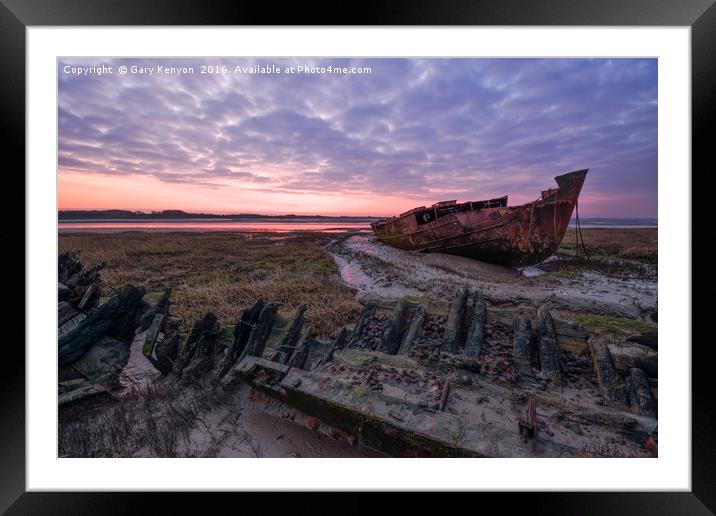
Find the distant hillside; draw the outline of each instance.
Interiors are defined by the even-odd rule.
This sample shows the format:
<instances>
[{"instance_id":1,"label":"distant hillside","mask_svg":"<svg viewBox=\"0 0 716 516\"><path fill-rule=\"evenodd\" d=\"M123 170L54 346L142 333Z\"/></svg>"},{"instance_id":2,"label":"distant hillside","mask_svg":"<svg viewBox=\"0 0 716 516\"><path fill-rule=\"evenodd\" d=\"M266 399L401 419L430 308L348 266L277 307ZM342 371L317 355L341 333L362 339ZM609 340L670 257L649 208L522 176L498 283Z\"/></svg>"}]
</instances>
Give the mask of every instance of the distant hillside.
<instances>
[{"instance_id":1,"label":"distant hillside","mask_svg":"<svg viewBox=\"0 0 716 516\"><path fill-rule=\"evenodd\" d=\"M295 215L291 214L285 215L238 214L231 214L225 215L201 213L193 213L180 210L169 210L146 212L122 210L62 210L58 212L58 219L63 220L104 219L249 219L253 218L260 219L369 219L376 219L377 217L322 216L320 215Z\"/></svg>"}]
</instances>

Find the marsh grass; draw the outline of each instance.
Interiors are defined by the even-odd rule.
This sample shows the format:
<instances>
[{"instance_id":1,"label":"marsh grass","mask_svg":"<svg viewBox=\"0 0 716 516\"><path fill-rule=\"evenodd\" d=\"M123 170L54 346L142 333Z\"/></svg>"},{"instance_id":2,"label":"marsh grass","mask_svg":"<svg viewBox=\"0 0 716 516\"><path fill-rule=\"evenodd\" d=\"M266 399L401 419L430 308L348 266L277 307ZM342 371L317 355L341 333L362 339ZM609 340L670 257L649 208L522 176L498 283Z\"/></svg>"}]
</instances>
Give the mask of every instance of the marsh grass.
<instances>
[{"instance_id":1,"label":"marsh grass","mask_svg":"<svg viewBox=\"0 0 716 516\"><path fill-rule=\"evenodd\" d=\"M656 263L658 256L658 228L582 228L582 233L585 245L590 255L639 261L649 263ZM570 227L566 232L559 249L561 251L574 252L576 248L576 230ZM582 252L580 242L580 253Z\"/></svg>"},{"instance_id":2,"label":"marsh grass","mask_svg":"<svg viewBox=\"0 0 716 516\"><path fill-rule=\"evenodd\" d=\"M307 234L296 236L247 235L227 233L137 233L59 234L59 250L76 252L87 267L103 261L107 264L102 273L103 281L116 288L127 283L144 287L149 293L161 291L165 287L172 287L172 313L182 318L186 326L209 310L214 312L222 324L234 324L243 309L260 299L281 303L280 311L291 314L304 302L308 307L307 314L318 336L329 336L337 327L355 320L361 307L354 298L355 292L343 284L333 259L314 242L318 235Z\"/></svg>"},{"instance_id":3,"label":"marsh grass","mask_svg":"<svg viewBox=\"0 0 716 516\"><path fill-rule=\"evenodd\" d=\"M58 439L58 455L62 457L130 457L143 448L148 449L144 454L157 457L175 457L179 455L180 445L189 441L191 431L200 420L201 415L221 405L226 395L220 390L208 385L188 395L174 382L156 385L152 384L132 390L116 402L87 411L85 405L79 404L74 407L63 407L59 412Z\"/></svg>"},{"instance_id":4,"label":"marsh grass","mask_svg":"<svg viewBox=\"0 0 716 516\"><path fill-rule=\"evenodd\" d=\"M570 316L570 319L578 323L591 332L603 335L607 335L619 337L626 337L633 334L654 331L657 329L657 324L651 322L625 318L587 314L576 314Z\"/></svg>"}]
</instances>

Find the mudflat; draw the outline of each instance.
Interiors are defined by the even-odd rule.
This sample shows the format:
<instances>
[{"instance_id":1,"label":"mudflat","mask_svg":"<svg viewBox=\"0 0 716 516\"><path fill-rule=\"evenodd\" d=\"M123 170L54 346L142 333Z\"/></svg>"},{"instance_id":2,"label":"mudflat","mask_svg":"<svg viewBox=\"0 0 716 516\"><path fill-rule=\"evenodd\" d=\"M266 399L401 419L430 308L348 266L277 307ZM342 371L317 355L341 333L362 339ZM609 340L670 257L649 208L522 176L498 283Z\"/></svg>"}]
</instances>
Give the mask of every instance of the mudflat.
<instances>
[{"instance_id":1,"label":"mudflat","mask_svg":"<svg viewBox=\"0 0 716 516\"><path fill-rule=\"evenodd\" d=\"M317 336L332 340L338 328L356 322L364 304L374 298L405 298L421 303L451 303L458 288L480 289L490 309L499 312L549 306L556 317L582 325L590 334L590 342L609 344L617 369L626 370L635 363L655 365L655 354L629 337L657 330L657 229L583 229L586 251L575 246L576 235L568 232L558 253L540 265L517 270L450 255L402 252L384 245L365 233L242 234L238 233L91 233L59 234L59 250L75 252L88 267L104 262L102 297L112 296L112 289L127 283L145 288L148 299L160 296L164 288L171 288L171 314L179 316L185 329L209 310L216 314L222 327L233 325L245 308L260 299L278 302L282 313L291 314L304 303ZM60 425L60 454L67 456L372 456L377 452L326 440L286 421L282 407L272 408L243 387L239 396L230 399L212 390L178 389L173 383L162 380L142 354L143 334L137 333L127 366L120 377L121 402L91 411L62 409ZM160 434L172 437L155 442L147 436ZM650 378L651 389L658 395L656 378Z\"/></svg>"}]
</instances>

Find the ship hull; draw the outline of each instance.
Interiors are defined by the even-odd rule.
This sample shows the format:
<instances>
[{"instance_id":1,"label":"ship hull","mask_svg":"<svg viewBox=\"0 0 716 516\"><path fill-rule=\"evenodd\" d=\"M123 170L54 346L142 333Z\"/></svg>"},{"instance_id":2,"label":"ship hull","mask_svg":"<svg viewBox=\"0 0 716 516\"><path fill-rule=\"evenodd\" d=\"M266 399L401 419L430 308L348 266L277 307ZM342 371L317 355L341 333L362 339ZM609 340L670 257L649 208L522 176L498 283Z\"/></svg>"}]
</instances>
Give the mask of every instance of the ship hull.
<instances>
[{"instance_id":1,"label":"ship hull","mask_svg":"<svg viewBox=\"0 0 716 516\"><path fill-rule=\"evenodd\" d=\"M555 177L558 188L544 191L538 200L523 205L511 207L503 206L478 209L467 209L468 203L451 206L452 213L440 216L437 208L434 220L420 224L425 213L431 214L431 208L418 208L400 216L372 223L372 227L377 237L384 243L403 250L444 253L465 256L483 261L515 267L539 263L554 253L563 239L587 173L586 169Z\"/></svg>"}]
</instances>

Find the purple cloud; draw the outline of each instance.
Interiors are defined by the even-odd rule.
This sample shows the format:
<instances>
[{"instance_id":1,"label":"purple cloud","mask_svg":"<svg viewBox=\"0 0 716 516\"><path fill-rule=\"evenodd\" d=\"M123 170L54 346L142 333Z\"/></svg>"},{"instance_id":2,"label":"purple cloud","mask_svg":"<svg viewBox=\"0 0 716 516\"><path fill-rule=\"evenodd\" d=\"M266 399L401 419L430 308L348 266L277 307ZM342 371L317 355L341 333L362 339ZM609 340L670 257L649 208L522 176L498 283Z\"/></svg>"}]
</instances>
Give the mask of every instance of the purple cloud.
<instances>
[{"instance_id":1,"label":"purple cloud","mask_svg":"<svg viewBox=\"0 0 716 516\"><path fill-rule=\"evenodd\" d=\"M657 216L657 59L90 59L78 58L59 61L59 173L128 174L153 177L162 181L225 188L258 188L290 193L323 192L390 193L429 202L450 198L477 199L508 193L536 197L554 175L582 168L592 169L584 193L593 214ZM252 74L160 76L118 75L118 66L192 66L197 72L202 64L250 67L255 65L371 67L370 75L268 75ZM64 66L91 66L105 64L114 68L114 75L78 76L64 73ZM619 204L630 207L617 213Z\"/></svg>"}]
</instances>

